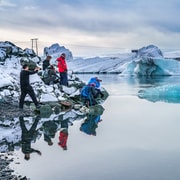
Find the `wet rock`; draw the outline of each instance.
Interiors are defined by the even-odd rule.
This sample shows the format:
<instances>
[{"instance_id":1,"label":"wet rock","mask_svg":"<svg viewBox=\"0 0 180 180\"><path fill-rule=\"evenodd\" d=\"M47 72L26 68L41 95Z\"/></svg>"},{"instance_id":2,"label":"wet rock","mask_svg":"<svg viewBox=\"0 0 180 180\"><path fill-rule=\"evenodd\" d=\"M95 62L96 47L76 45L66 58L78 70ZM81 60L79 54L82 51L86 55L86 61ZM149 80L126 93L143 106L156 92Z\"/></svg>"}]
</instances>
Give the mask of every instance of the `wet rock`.
<instances>
[{"instance_id":1,"label":"wet rock","mask_svg":"<svg viewBox=\"0 0 180 180\"><path fill-rule=\"evenodd\" d=\"M15 106L11 104L3 102L0 102L0 120L6 119L10 119L15 117L24 116L29 116L33 114L33 113L30 109L29 107L26 107L22 110L18 108L20 107L16 106Z\"/></svg>"},{"instance_id":2,"label":"wet rock","mask_svg":"<svg viewBox=\"0 0 180 180\"><path fill-rule=\"evenodd\" d=\"M49 118L53 112L51 106L47 104L46 105L42 105L39 109L40 113L40 116L43 118Z\"/></svg>"},{"instance_id":3,"label":"wet rock","mask_svg":"<svg viewBox=\"0 0 180 180\"><path fill-rule=\"evenodd\" d=\"M93 115L102 115L104 111L104 108L100 105L94 105L96 106L89 107L89 113Z\"/></svg>"}]
</instances>

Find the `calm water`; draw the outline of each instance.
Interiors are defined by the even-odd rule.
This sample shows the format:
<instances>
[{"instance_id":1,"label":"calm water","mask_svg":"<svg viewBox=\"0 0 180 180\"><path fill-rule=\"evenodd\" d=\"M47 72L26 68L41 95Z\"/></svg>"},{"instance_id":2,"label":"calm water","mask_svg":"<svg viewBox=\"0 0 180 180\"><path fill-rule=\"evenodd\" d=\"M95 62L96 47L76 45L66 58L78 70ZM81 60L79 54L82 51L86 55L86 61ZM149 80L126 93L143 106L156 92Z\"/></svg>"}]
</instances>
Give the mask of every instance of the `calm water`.
<instances>
[{"instance_id":1,"label":"calm water","mask_svg":"<svg viewBox=\"0 0 180 180\"><path fill-rule=\"evenodd\" d=\"M24 160L21 150L16 151L17 157L17 161L21 164L15 164L14 169L20 173L28 177L32 180L93 180L151 180L180 180L180 139L180 104L176 104L161 102L154 103L137 97L137 92L141 89L164 84L180 84L179 77L172 77L149 79L121 78L117 75L103 75L99 77L103 80L102 85L111 94L103 104L105 110L101 117L102 121L98 123L96 130L96 136L88 135L79 130L83 121L75 121L73 126L69 126L69 134L67 144L68 151L64 151L57 145L58 141L58 131L53 141L53 146L48 146L42 137L31 146L42 151L42 155L32 154L29 161ZM90 75L78 76L85 81L89 79Z\"/></svg>"}]
</instances>

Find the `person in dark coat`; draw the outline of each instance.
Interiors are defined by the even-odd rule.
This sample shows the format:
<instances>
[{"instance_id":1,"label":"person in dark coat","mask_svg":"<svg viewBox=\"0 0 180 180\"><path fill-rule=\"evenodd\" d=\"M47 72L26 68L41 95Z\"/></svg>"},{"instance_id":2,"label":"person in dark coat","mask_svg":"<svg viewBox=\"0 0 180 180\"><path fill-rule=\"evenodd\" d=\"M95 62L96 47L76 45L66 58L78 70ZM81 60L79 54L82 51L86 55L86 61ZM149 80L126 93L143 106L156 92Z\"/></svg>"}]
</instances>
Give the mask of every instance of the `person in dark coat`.
<instances>
[{"instance_id":1,"label":"person in dark coat","mask_svg":"<svg viewBox=\"0 0 180 180\"><path fill-rule=\"evenodd\" d=\"M36 117L34 122L29 130L27 129L25 124L24 117L22 116L19 117L20 122L20 126L22 131L21 140L22 148L21 146L22 150L23 154L24 152L24 158L25 160L29 160L30 158L30 154L35 152L40 155L41 155L41 152L38 150L31 148L31 143L35 138L35 136L37 132L36 127L37 129L37 125L40 119L40 117L38 116Z\"/></svg>"},{"instance_id":2,"label":"person in dark coat","mask_svg":"<svg viewBox=\"0 0 180 180\"><path fill-rule=\"evenodd\" d=\"M40 106L36 98L36 96L32 87L30 84L29 80L29 76L33 74L37 73L40 68L37 67L33 70L35 71L29 71L29 67L26 63L25 65L24 63L22 71L20 73L20 84L21 92L19 106L20 109L23 109L24 101L25 98L28 93L31 98L32 98L33 102L38 109Z\"/></svg>"},{"instance_id":3,"label":"person in dark coat","mask_svg":"<svg viewBox=\"0 0 180 180\"><path fill-rule=\"evenodd\" d=\"M52 58L52 57L48 55L44 61L43 62L43 70L44 70L50 65L50 61Z\"/></svg>"},{"instance_id":4,"label":"person in dark coat","mask_svg":"<svg viewBox=\"0 0 180 180\"><path fill-rule=\"evenodd\" d=\"M48 85L54 84L59 82L59 77L56 73L55 69L53 65L49 65L51 66L48 66L45 70L43 74L43 78L42 78L45 84Z\"/></svg>"}]
</instances>

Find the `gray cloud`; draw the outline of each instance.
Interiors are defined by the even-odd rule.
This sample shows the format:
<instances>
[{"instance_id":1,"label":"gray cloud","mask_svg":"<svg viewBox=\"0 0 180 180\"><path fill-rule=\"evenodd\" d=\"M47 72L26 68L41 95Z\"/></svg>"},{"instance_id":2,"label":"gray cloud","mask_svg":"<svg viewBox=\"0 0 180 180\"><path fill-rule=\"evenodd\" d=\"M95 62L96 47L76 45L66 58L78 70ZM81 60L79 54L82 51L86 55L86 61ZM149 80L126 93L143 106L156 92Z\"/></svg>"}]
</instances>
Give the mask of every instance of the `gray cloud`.
<instances>
[{"instance_id":1,"label":"gray cloud","mask_svg":"<svg viewBox=\"0 0 180 180\"><path fill-rule=\"evenodd\" d=\"M10 2L7 0L0 0L0 8L2 8L15 7L16 5L16 4L12 2Z\"/></svg>"},{"instance_id":2,"label":"gray cloud","mask_svg":"<svg viewBox=\"0 0 180 180\"><path fill-rule=\"evenodd\" d=\"M9 29L28 33L52 34L52 38L56 39L56 35L59 34L66 36L72 34L94 37L95 40L99 38L99 42L109 41L116 45L122 41L131 43L141 41L145 43L149 41L149 39L154 39L153 36L160 35L160 33L162 38L169 34L169 36L180 35L180 22L179 18L180 14L179 10L180 4L179 0L145 0L147 1L141 0L102 0L53 0L49 1L35 0L0 0L0 20L2 28L9 30ZM161 40L160 40L160 42L166 42ZM105 37L109 35L109 38ZM132 37L132 40L128 39Z\"/></svg>"},{"instance_id":3,"label":"gray cloud","mask_svg":"<svg viewBox=\"0 0 180 180\"><path fill-rule=\"evenodd\" d=\"M63 0L57 1L58 0L46 1L33 1L25 0L21 5L8 11L3 13L5 17L3 20L3 14L1 13L2 20L4 25L12 22L11 17L13 13L13 26L21 24L25 26L31 24L31 27L37 27L48 28L62 26L65 28L72 28L76 30L90 32L94 33L113 32L119 32L133 31L133 29L136 29L136 25L142 24L142 28L145 25L150 25L155 28L160 29L166 31L171 31L175 32L177 25L177 18L180 14L178 9L175 7L179 7L179 1L155 1L141 1L143 0L135 1L131 0L121 1L111 0L113 1L105 1L92 0L88 0L84 1L80 0L67 1ZM16 5L21 4L19 3L23 1L18 0ZM6 4L12 4L10 1ZM180 31L178 27L177 32Z\"/></svg>"}]
</instances>

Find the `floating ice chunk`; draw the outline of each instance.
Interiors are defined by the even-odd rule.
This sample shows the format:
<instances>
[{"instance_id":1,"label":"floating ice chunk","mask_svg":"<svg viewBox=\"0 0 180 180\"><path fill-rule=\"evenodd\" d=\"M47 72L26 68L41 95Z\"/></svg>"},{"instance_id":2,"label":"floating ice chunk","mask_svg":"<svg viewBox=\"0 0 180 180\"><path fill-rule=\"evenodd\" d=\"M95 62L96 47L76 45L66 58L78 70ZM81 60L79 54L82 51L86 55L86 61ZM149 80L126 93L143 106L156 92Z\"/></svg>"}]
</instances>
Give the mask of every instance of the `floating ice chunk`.
<instances>
[{"instance_id":1,"label":"floating ice chunk","mask_svg":"<svg viewBox=\"0 0 180 180\"><path fill-rule=\"evenodd\" d=\"M141 90L138 92L138 96L139 98L146 99L153 102L162 101L170 103L180 103L180 85L163 85L165 86L161 86L149 88Z\"/></svg>"}]
</instances>

